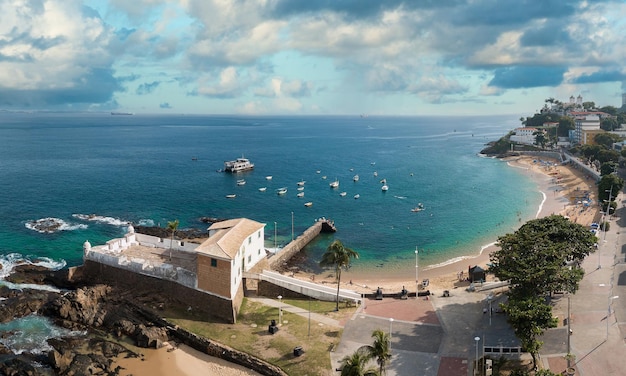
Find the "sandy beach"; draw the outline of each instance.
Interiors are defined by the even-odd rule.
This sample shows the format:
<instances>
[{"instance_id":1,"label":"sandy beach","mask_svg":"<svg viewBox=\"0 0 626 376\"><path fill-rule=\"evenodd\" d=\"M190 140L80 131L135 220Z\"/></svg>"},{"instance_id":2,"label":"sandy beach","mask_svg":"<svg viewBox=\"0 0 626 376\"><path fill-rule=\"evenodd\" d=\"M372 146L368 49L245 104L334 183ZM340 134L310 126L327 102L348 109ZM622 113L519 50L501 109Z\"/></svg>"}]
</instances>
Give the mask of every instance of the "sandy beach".
<instances>
[{"instance_id":1,"label":"sandy beach","mask_svg":"<svg viewBox=\"0 0 626 376\"><path fill-rule=\"evenodd\" d=\"M569 166L562 166L558 161L546 159L540 161L533 157L521 156L507 159L506 163L513 168L519 169L537 184L538 190L542 193L544 198L534 217L539 218L555 214L567 215L572 221L586 226L601 219L601 213L597 204L597 188L594 179L587 176L581 171ZM419 267L418 280L428 279L430 291L451 289L469 285L463 280L467 277L468 267L478 265L486 269L490 253L495 250L496 237L493 243L476 250L476 255L466 255L444 265L432 267ZM404 273L390 274L380 270L372 270L365 272L356 272L349 270L342 273L342 287L364 293L372 293L378 286L385 292L399 292L404 285L409 291L415 291L416 285L414 269ZM331 284L336 283L332 275L328 272L313 276L317 283ZM294 272L296 278L311 279L312 275L302 272ZM588 207L583 202L589 202ZM494 277L488 276L488 280Z\"/></svg>"}]
</instances>

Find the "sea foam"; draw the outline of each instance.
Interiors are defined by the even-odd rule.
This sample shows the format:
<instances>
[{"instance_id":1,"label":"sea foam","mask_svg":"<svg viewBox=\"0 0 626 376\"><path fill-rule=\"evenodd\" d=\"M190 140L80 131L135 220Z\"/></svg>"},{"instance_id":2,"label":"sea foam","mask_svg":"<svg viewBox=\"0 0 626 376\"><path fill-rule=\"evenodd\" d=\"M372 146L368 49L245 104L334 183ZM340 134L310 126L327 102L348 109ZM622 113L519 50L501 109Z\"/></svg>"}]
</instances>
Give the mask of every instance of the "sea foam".
<instances>
[{"instance_id":1,"label":"sea foam","mask_svg":"<svg viewBox=\"0 0 626 376\"><path fill-rule=\"evenodd\" d=\"M30 220L25 223L25 227L31 230L36 231L40 233L54 233L60 231L69 231L88 228L88 226L84 224L71 224L61 219L52 217L48 217L35 220Z\"/></svg>"}]
</instances>

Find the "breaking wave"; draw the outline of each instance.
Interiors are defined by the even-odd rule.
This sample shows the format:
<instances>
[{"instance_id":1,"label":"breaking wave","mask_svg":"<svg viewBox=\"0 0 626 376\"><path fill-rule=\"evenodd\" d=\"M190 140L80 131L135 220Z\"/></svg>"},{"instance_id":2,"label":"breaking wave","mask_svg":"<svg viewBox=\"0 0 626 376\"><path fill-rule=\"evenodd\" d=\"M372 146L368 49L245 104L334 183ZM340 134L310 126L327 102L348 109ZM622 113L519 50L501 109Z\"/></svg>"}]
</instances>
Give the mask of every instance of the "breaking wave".
<instances>
[{"instance_id":1,"label":"breaking wave","mask_svg":"<svg viewBox=\"0 0 626 376\"><path fill-rule=\"evenodd\" d=\"M9 348L17 354L24 352L39 353L44 353L52 350L52 346L48 345L47 339L54 338L84 335L86 332L73 331L54 325L52 321L45 317L34 314L16 319L9 322L0 324L0 331L4 333L10 333L10 335L0 338L0 342Z\"/></svg>"},{"instance_id":2,"label":"breaking wave","mask_svg":"<svg viewBox=\"0 0 626 376\"><path fill-rule=\"evenodd\" d=\"M36 231L40 233L54 233L60 231L69 231L88 228L88 226L84 224L71 224L61 219L52 217L30 220L25 223L25 227L31 230Z\"/></svg>"},{"instance_id":3,"label":"breaking wave","mask_svg":"<svg viewBox=\"0 0 626 376\"><path fill-rule=\"evenodd\" d=\"M85 214L73 214L72 217L85 221L89 221L107 224L114 226L126 226L130 224L130 222L122 219L105 216L103 216L92 214L87 215Z\"/></svg>"},{"instance_id":4,"label":"breaking wave","mask_svg":"<svg viewBox=\"0 0 626 376\"><path fill-rule=\"evenodd\" d=\"M18 253L11 253L4 255L0 255L0 279L4 279L6 276L10 275L15 267L21 265L32 265L44 267L53 271L59 270L66 266L66 260L55 260L45 257L30 257L24 256Z\"/></svg>"}]
</instances>

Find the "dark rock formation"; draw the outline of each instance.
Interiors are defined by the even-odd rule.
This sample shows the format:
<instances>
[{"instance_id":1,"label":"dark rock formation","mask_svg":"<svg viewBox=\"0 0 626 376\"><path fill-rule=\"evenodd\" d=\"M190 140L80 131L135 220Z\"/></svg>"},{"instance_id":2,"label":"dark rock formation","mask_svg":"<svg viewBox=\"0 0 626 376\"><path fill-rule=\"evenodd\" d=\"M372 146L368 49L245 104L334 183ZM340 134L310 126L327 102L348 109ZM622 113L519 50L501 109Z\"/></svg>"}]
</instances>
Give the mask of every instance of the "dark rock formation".
<instances>
[{"instance_id":1,"label":"dark rock formation","mask_svg":"<svg viewBox=\"0 0 626 376\"><path fill-rule=\"evenodd\" d=\"M23 291L6 289L7 288L3 286L0 296L6 298L0 306L0 322L8 322L14 319L26 316L39 311L47 303L57 295L49 292L28 289Z\"/></svg>"}]
</instances>

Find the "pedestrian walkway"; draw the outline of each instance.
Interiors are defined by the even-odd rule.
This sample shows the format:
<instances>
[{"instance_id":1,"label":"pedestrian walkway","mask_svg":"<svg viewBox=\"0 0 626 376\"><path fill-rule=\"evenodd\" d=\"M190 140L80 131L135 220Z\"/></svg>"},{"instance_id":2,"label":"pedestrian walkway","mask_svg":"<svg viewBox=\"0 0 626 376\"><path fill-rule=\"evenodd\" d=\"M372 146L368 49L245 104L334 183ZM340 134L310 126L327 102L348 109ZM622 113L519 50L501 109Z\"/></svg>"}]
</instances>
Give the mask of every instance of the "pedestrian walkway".
<instances>
[{"instance_id":1,"label":"pedestrian walkway","mask_svg":"<svg viewBox=\"0 0 626 376\"><path fill-rule=\"evenodd\" d=\"M283 302L272 299L260 297L249 297L248 299L252 301L258 302L267 306L275 307L280 308L285 311L299 315L308 319L310 314L311 320L328 325L334 327L342 327L341 323L337 320L327 317L327 316L311 312L305 309L287 304Z\"/></svg>"}]
</instances>

